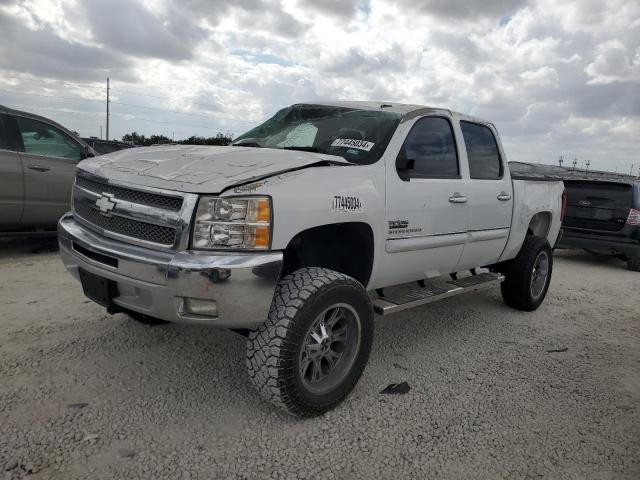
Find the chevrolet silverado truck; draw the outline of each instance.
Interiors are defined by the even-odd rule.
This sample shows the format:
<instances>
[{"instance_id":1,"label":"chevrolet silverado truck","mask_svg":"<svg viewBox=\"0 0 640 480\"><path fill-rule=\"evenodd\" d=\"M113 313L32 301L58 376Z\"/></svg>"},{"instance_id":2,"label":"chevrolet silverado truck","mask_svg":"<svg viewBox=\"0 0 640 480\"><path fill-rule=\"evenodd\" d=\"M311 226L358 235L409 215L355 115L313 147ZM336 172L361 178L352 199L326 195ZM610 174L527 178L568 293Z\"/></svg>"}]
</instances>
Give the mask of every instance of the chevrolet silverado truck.
<instances>
[{"instance_id":1,"label":"chevrolet silverado truck","mask_svg":"<svg viewBox=\"0 0 640 480\"><path fill-rule=\"evenodd\" d=\"M386 315L499 283L505 304L528 312L540 306L548 290L553 265L552 250L560 231L563 190L562 181L511 176L497 132L491 123L452 111L414 105L361 102L294 104L238 138L232 146L165 146L124 150L80 162L74 182L72 211L61 218L58 229L61 256L67 269L80 281L85 295L113 313L123 312L142 322L186 322L232 329L246 336L246 364L251 382L269 402L299 416L318 415L339 404L355 386L365 368L372 345L375 314Z\"/></svg>"}]
</instances>

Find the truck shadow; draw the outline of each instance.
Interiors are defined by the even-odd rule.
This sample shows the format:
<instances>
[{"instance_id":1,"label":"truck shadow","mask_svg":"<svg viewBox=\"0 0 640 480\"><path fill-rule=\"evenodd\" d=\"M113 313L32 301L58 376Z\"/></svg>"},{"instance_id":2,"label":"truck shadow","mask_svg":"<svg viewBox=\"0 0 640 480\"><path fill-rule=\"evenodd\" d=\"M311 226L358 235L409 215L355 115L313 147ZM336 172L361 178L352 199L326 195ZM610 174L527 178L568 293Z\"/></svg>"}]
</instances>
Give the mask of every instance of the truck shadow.
<instances>
[{"instance_id":1,"label":"truck shadow","mask_svg":"<svg viewBox=\"0 0 640 480\"><path fill-rule=\"evenodd\" d=\"M148 386L143 395L149 400L162 396L184 418L208 418L224 429L229 420L237 416L253 418L276 415L284 422L296 421L290 417L276 410L260 398L249 381L244 364L245 339L237 333L204 327L173 324L149 328L127 321L110 330L108 337L109 345L104 346L107 351L113 349L113 343L129 346L115 364L105 364L108 374L127 384L138 385L142 382ZM376 334L368 366L356 391L341 408L354 408L347 406L352 402L377 402L379 393L386 385L388 372L395 367L401 368L396 373L414 385L419 384L416 377L425 375L420 362L430 362L434 368L453 352L466 348L479 336L491 335L498 340L502 336L511 311L503 306L498 293L489 295L480 292L467 295L465 299L448 299L435 306L421 308L389 318L376 317ZM198 411L191 411L193 405L199 405ZM160 378L153 372L164 371ZM135 369L127 368L129 363L135 364Z\"/></svg>"},{"instance_id":2,"label":"truck shadow","mask_svg":"<svg viewBox=\"0 0 640 480\"><path fill-rule=\"evenodd\" d=\"M32 236L18 237L4 237L0 236L0 259L7 258L13 259L35 254L58 252L58 244L56 235L54 233L50 235L33 237Z\"/></svg>"},{"instance_id":3,"label":"truck shadow","mask_svg":"<svg viewBox=\"0 0 640 480\"><path fill-rule=\"evenodd\" d=\"M608 254L592 253L579 249L564 249L554 251L554 256L562 259L569 263L576 264L580 264L588 266L603 266L626 269L626 261L620 258Z\"/></svg>"}]
</instances>

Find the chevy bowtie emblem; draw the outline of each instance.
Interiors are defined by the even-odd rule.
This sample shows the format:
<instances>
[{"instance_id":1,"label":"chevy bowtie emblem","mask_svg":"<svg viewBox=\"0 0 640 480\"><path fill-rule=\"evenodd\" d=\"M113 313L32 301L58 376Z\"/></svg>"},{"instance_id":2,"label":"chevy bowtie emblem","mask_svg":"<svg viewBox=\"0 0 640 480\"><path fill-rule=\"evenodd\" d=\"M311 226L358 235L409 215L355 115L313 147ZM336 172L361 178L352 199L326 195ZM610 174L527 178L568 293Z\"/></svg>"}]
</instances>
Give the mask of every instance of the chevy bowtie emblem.
<instances>
[{"instance_id":1,"label":"chevy bowtie emblem","mask_svg":"<svg viewBox=\"0 0 640 480\"><path fill-rule=\"evenodd\" d=\"M110 216L110 212L113 210L117 203L113 201L113 194L102 193L101 197L96 200L95 204L101 213Z\"/></svg>"}]
</instances>

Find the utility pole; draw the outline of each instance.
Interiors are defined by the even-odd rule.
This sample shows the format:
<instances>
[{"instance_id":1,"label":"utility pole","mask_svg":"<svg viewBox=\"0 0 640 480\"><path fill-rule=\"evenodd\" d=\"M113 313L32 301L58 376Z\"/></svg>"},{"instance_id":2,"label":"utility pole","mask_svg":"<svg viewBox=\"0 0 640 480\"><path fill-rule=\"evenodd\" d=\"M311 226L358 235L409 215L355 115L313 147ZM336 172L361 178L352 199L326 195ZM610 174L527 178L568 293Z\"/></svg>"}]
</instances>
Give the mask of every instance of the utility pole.
<instances>
[{"instance_id":1,"label":"utility pole","mask_svg":"<svg viewBox=\"0 0 640 480\"><path fill-rule=\"evenodd\" d=\"M109 102L110 104L109 96L109 92L110 88L109 85L109 77L107 77L107 87L106 94L107 92L106 109L106 140L109 140Z\"/></svg>"},{"instance_id":2,"label":"utility pole","mask_svg":"<svg viewBox=\"0 0 640 480\"><path fill-rule=\"evenodd\" d=\"M100 126L100 137L101 141L103 137L103 128L101 124Z\"/></svg>"},{"instance_id":3,"label":"utility pole","mask_svg":"<svg viewBox=\"0 0 640 480\"><path fill-rule=\"evenodd\" d=\"M632 175L634 165L632 162L631 166L629 176L633 176Z\"/></svg>"},{"instance_id":4,"label":"utility pole","mask_svg":"<svg viewBox=\"0 0 640 480\"><path fill-rule=\"evenodd\" d=\"M573 170L575 171L577 163L577 159L575 156L572 163L573 163Z\"/></svg>"},{"instance_id":5,"label":"utility pole","mask_svg":"<svg viewBox=\"0 0 640 480\"><path fill-rule=\"evenodd\" d=\"M559 166L562 167L563 162L563 158L562 154L559 158Z\"/></svg>"}]
</instances>

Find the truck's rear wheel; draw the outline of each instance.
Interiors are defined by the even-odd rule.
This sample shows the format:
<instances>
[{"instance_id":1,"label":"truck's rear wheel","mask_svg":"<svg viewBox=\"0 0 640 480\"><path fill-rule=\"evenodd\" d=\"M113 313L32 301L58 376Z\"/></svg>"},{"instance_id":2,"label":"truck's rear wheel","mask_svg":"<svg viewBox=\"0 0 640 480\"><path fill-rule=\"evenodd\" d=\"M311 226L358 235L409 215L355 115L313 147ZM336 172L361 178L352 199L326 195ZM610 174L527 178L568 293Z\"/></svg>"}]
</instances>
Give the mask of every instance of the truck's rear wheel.
<instances>
[{"instance_id":1,"label":"truck's rear wheel","mask_svg":"<svg viewBox=\"0 0 640 480\"><path fill-rule=\"evenodd\" d=\"M516 258L511 261L504 270L505 279L501 285L503 299L507 305L520 310L532 311L538 308L543 301L547 293L552 273L553 261L552 250L546 238L530 235L525 238L521 249Z\"/></svg>"},{"instance_id":2,"label":"truck's rear wheel","mask_svg":"<svg viewBox=\"0 0 640 480\"><path fill-rule=\"evenodd\" d=\"M352 278L331 270L313 267L300 269L282 279L277 288L267 321L257 330L250 333L247 342L246 362L250 378L262 396L273 404L298 416L312 416L321 414L336 406L346 397L359 380L368 359L373 337L373 313L370 300L362 285Z\"/></svg>"}]
</instances>

